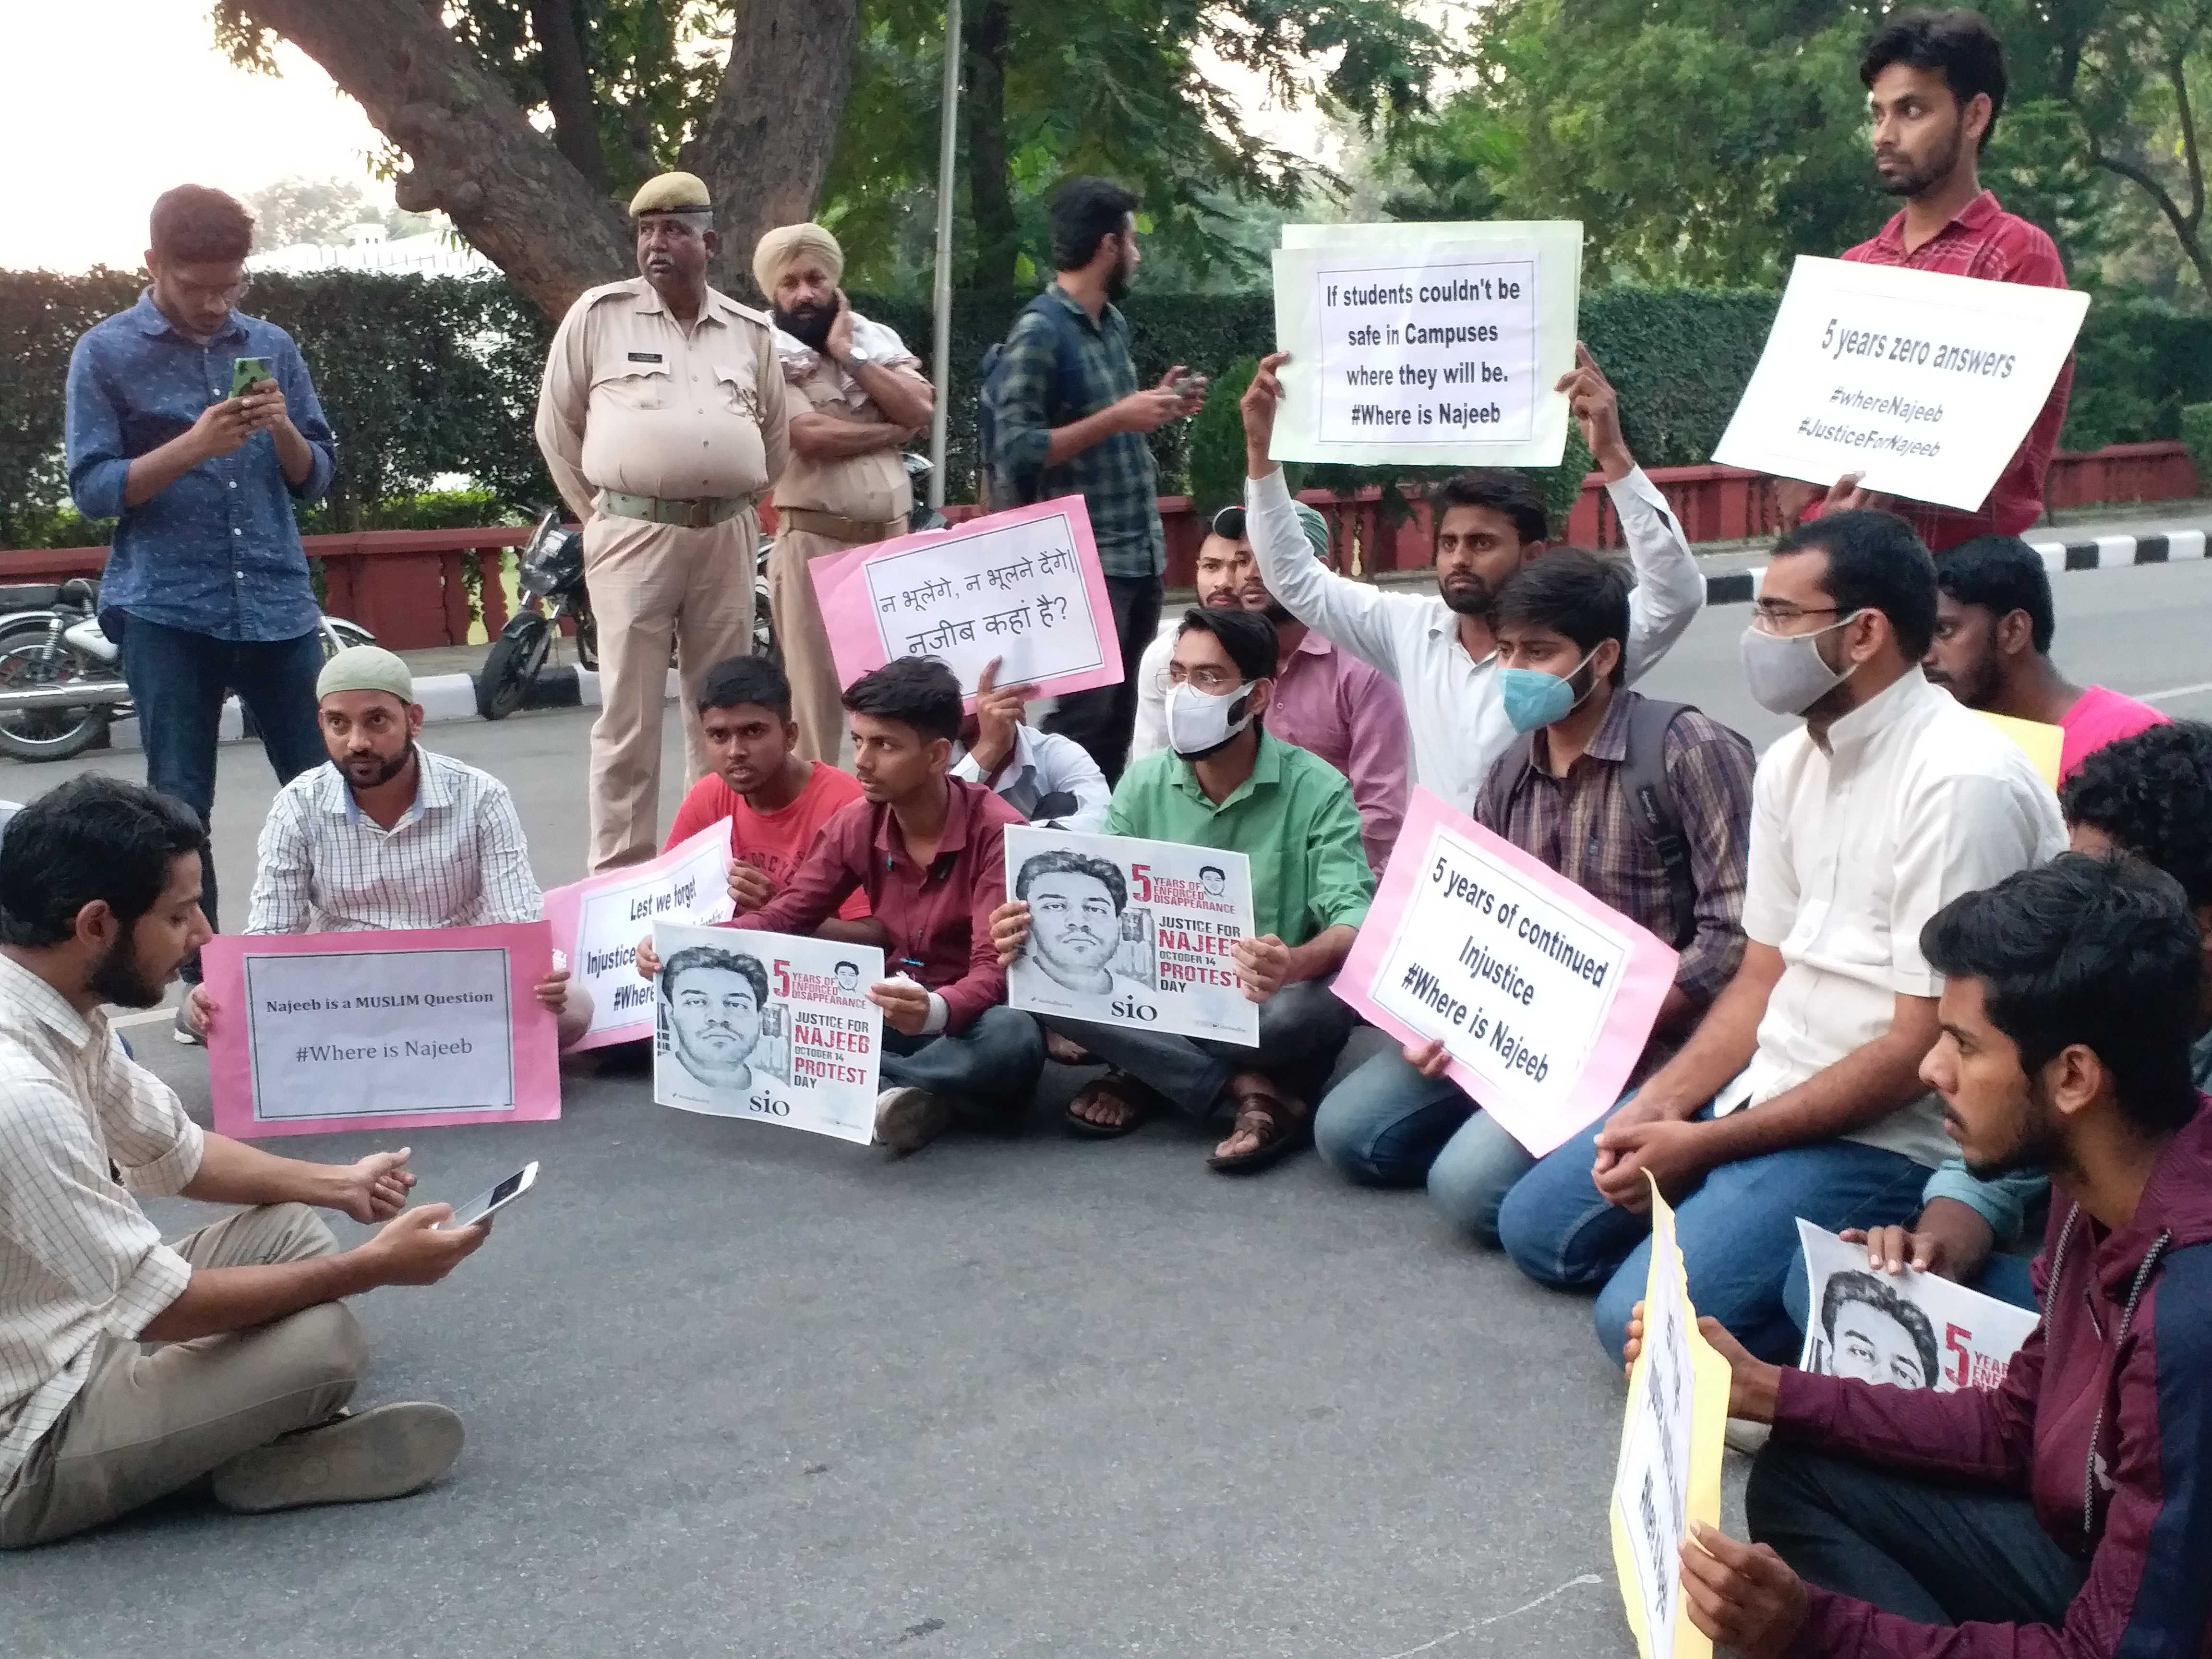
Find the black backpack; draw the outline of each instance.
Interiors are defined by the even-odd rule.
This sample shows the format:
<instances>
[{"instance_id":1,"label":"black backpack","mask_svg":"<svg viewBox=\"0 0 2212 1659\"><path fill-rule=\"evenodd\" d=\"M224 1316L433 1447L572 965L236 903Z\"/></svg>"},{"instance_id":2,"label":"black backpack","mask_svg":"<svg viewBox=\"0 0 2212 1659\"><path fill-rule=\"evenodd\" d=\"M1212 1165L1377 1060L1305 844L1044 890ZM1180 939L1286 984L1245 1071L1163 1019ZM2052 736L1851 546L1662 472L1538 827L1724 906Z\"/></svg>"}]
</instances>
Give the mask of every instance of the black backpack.
<instances>
[{"instance_id":1,"label":"black backpack","mask_svg":"<svg viewBox=\"0 0 2212 1659\"><path fill-rule=\"evenodd\" d=\"M1696 933L1696 890L1680 815L1665 766L1666 734L1677 717L1695 706L1639 697L1630 710L1626 757L1621 769L1621 781L1639 829L1656 851L1668 878L1674 928L1671 943L1677 951L1685 948ZM1534 732L1522 735L1499 762L1513 780L1504 791L1503 804L1508 810L1534 769ZM1719 729L1749 752L1748 741L1724 726Z\"/></svg>"},{"instance_id":2,"label":"black backpack","mask_svg":"<svg viewBox=\"0 0 2212 1659\"><path fill-rule=\"evenodd\" d=\"M988 510L997 511L1031 504L1042 497L1042 467L1016 468L1002 463L1000 457L1000 405L1004 393L1006 343L994 343L983 356L977 417L977 465L983 501ZM1034 313L1044 317L1054 333L1056 351L1054 385L1048 408L1048 423L1061 423L1055 418L1067 409L1071 400L1066 388L1075 384L1079 374L1075 356L1079 345L1074 322L1057 299L1047 291L1030 299L1008 331L1009 338L1023 318Z\"/></svg>"}]
</instances>

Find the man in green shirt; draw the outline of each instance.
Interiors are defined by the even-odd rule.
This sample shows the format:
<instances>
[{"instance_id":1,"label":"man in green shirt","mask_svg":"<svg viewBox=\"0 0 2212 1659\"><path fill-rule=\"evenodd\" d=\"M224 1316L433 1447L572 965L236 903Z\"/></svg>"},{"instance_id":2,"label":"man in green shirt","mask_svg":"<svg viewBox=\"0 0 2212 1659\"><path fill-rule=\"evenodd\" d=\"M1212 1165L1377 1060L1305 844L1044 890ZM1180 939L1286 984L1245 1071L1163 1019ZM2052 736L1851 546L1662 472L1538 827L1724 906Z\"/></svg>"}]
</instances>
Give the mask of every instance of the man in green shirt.
<instances>
[{"instance_id":1,"label":"man in green shirt","mask_svg":"<svg viewBox=\"0 0 2212 1659\"><path fill-rule=\"evenodd\" d=\"M1342 775L1309 752L1283 744L1262 730L1278 656L1274 626L1261 612L1191 610L1183 619L1168 672L1169 749L1133 762L1115 791L1106 833L1243 853L1249 860L1255 937L1238 942L1233 959L1241 990L1260 1008L1257 1046L1053 1018L1044 1024L1081 1044L1111 1069L1081 1091L1067 1109L1070 1127L1096 1139L1127 1134L1161 1102L1204 1122L1224 1103L1235 1110L1234 1127L1207 1161L1222 1172L1251 1170L1273 1163L1310 1138L1311 1103L1357 1019L1328 988L1368 910L1374 887L1350 786ZM1018 899L995 911L991 927L1003 962L1012 963L1030 933L1029 907Z\"/></svg>"}]
</instances>

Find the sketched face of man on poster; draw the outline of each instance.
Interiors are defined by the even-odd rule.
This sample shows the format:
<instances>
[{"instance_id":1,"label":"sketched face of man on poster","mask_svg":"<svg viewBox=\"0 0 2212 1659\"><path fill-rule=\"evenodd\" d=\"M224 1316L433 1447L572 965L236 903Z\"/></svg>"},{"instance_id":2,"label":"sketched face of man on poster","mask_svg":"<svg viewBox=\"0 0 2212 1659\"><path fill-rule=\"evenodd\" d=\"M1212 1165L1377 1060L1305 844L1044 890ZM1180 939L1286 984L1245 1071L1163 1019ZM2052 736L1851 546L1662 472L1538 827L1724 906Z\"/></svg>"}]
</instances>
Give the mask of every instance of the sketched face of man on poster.
<instances>
[{"instance_id":1,"label":"sketched face of man on poster","mask_svg":"<svg viewBox=\"0 0 2212 1659\"><path fill-rule=\"evenodd\" d=\"M841 960L836 966L834 975L842 992L858 993L861 989L859 964Z\"/></svg>"},{"instance_id":2,"label":"sketched face of man on poster","mask_svg":"<svg viewBox=\"0 0 2212 1659\"><path fill-rule=\"evenodd\" d=\"M1808 1372L1853 1377L1872 1382L1951 1392L1961 1388L1993 1388L2002 1382L2012 1358L2039 1322L2037 1314L1930 1273L1909 1269L1896 1274L1869 1270L1867 1244L1850 1243L1801 1218L1797 1224L1810 1311L1798 1368Z\"/></svg>"},{"instance_id":3,"label":"sketched face of man on poster","mask_svg":"<svg viewBox=\"0 0 2212 1659\"><path fill-rule=\"evenodd\" d=\"M1927 1314L1905 1299L1872 1272L1855 1271L1832 1275L1823 1292L1819 1322L1821 1336L1814 1371L1915 1389L1931 1387L1939 1377L1940 1353L1935 1331Z\"/></svg>"},{"instance_id":4,"label":"sketched face of man on poster","mask_svg":"<svg viewBox=\"0 0 2212 1659\"><path fill-rule=\"evenodd\" d=\"M1227 879L1225 872L1219 866L1209 865L1203 867L1200 872L1201 884L1209 897L1218 898L1224 896Z\"/></svg>"},{"instance_id":5,"label":"sketched face of man on poster","mask_svg":"<svg viewBox=\"0 0 2212 1659\"><path fill-rule=\"evenodd\" d=\"M1020 867L1015 895L1029 902L1032 912L1029 950L1023 959L1073 993L1109 996L1116 989L1110 964L1121 940L1121 917L1127 902L1127 880L1117 866L1084 854L1054 851L1033 855Z\"/></svg>"},{"instance_id":6,"label":"sketched face of man on poster","mask_svg":"<svg viewBox=\"0 0 2212 1659\"><path fill-rule=\"evenodd\" d=\"M699 1085L712 1090L741 1091L752 1085L751 1060L762 1037L762 1011L768 1000L768 974L760 961L747 954L696 945L679 951L661 968L661 1003L671 1051Z\"/></svg>"}]
</instances>

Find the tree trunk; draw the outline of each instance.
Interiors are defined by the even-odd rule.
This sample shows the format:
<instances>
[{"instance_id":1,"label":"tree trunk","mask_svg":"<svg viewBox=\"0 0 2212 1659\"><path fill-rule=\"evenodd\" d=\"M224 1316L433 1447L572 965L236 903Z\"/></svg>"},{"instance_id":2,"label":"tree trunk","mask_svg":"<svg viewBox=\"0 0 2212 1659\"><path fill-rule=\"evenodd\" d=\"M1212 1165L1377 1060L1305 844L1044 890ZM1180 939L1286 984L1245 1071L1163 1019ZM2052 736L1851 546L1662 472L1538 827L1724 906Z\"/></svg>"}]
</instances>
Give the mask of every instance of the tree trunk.
<instances>
[{"instance_id":1,"label":"tree trunk","mask_svg":"<svg viewBox=\"0 0 2212 1659\"><path fill-rule=\"evenodd\" d=\"M569 0L531 0L529 11L532 32L538 45L538 77L546 90L549 108L554 118L553 136L556 147L592 188L604 194L611 188L608 171L599 134L593 89Z\"/></svg>"},{"instance_id":2,"label":"tree trunk","mask_svg":"<svg viewBox=\"0 0 2212 1659\"><path fill-rule=\"evenodd\" d=\"M969 185L975 240L969 283L975 291L1011 297L1015 289L1020 240L1011 191L1005 124L1005 64L1010 26L1008 0L983 0L969 15L963 33Z\"/></svg>"},{"instance_id":3,"label":"tree trunk","mask_svg":"<svg viewBox=\"0 0 2212 1659\"><path fill-rule=\"evenodd\" d=\"M714 200L721 246L714 276L716 286L732 295L751 295L751 258L759 237L769 228L809 218L832 159L849 89L860 0L745 0L736 8L736 24L720 92L701 130L684 150L684 165L706 180Z\"/></svg>"},{"instance_id":4,"label":"tree trunk","mask_svg":"<svg viewBox=\"0 0 2212 1659\"><path fill-rule=\"evenodd\" d=\"M634 274L634 253L623 216L532 125L514 100L442 26L438 8L411 0L242 0L245 15L298 46L361 104L375 126L406 155L411 166L397 181L398 204L410 211L444 210L471 244L492 260L550 317L558 319L584 289ZM842 107L842 85L830 118Z\"/></svg>"}]
</instances>

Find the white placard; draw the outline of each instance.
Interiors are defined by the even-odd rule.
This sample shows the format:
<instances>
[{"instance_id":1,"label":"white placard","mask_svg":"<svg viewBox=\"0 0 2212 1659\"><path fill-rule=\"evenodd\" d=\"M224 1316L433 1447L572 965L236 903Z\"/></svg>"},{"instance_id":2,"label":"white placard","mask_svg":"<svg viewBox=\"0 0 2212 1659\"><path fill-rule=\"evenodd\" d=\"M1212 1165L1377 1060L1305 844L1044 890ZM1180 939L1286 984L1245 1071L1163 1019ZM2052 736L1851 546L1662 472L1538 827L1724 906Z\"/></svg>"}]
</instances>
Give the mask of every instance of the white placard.
<instances>
[{"instance_id":1,"label":"white placard","mask_svg":"<svg viewBox=\"0 0 2212 1659\"><path fill-rule=\"evenodd\" d=\"M866 1145L872 1139L882 1048L882 1012L866 994L884 975L881 950L797 936L656 922L652 930L661 970L655 985L654 1098L658 1103L709 1115L753 1119Z\"/></svg>"},{"instance_id":2,"label":"white placard","mask_svg":"<svg viewBox=\"0 0 2212 1659\"><path fill-rule=\"evenodd\" d=\"M1797 1224L1809 1282L1808 1318L1800 1370L1885 1384L1951 1392L1965 1388L1993 1388L2002 1382L2013 1357L2039 1322L2039 1316L1936 1275L1910 1269L1894 1275L1869 1268L1867 1246L1846 1242L1800 1218Z\"/></svg>"},{"instance_id":3,"label":"white placard","mask_svg":"<svg viewBox=\"0 0 2212 1659\"><path fill-rule=\"evenodd\" d=\"M726 887L732 858L731 821L726 818L708 826L649 862L602 874L545 894L546 915L568 957L573 975L592 995L592 1021L579 1047L588 1048L649 1036L653 1018L653 988L635 971L635 948L659 920L707 924L728 919L734 910Z\"/></svg>"},{"instance_id":4,"label":"white placard","mask_svg":"<svg viewBox=\"0 0 2212 1659\"><path fill-rule=\"evenodd\" d=\"M1237 986L1233 946L1255 933L1247 855L1176 843L1010 826L1004 831L1007 895L1030 905L1031 933L1024 952L1009 968L1007 1000L1013 1008L1090 1022L1255 1044L1259 1011Z\"/></svg>"},{"instance_id":5,"label":"white placard","mask_svg":"<svg viewBox=\"0 0 2212 1659\"><path fill-rule=\"evenodd\" d=\"M2074 343L2089 301L2086 293L1855 262L1799 257L1760 360L1714 456L1721 463L1826 485L1849 472L1863 472L1867 489L1971 511L1980 507L2040 411Z\"/></svg>"},{"instance_id":6,"label":"white placard","mask_svg":"<svg viewBox=\"0 0 2212 1659\"><path fill-rule=\"evenodd\" d=\"M1486 225L1285 227L1284 246L1273 256L1278 346L1291 354L1271 453L1276 459L1367 464L1557 465L1563 456L1569 411L1553 386L1573 367L1582 228L1571 221Z\"/></svg>"},{"instance_id":7,"label":"white placard","mask_svg":"<svg viewBox=\"0 0 2212 1659\"><path fill-rule=\"evenodd\" d=\"M1634 1571L1623 1575L1623 1589L1641 1615L1643 1650L1650 1656L1674 1655L1680 1601L1680 1551L1692 1512L1691 1479L1696 1365L1691 1346L1694 1322L1675 1237L1673 1212L1662 1204L1654 1212L1650 1270L1644 1302L1643 1350L1632 1383L1612 1502L1617 1540L1625 1544Z\"/></svg>"}]
</instances>

